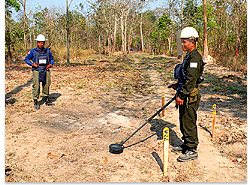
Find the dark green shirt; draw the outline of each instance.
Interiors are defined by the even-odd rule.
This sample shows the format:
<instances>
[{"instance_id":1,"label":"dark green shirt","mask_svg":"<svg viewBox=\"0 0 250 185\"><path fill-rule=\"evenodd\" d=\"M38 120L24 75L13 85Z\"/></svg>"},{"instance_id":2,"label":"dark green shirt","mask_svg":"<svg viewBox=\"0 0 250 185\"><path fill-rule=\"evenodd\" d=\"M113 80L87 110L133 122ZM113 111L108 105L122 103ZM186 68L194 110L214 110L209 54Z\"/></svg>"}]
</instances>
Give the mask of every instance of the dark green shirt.
<instances>
[{"instance_id":1,"label":"dark green shirt","mask_svg":"<svg viewBox=\"0 0 250 185\"><path fill-rule=\"evenodd\" d=\"M186 76L186 81L184 85L183 84L182 89L180 92L179 96L182 100L189 95L194 88L198 88L197 80L202 76L203 70L203 64L202 57L198 52L196 48L189 53L189 56L186 61L184 67L184 72Z\"/></svg>"}]
</instances>

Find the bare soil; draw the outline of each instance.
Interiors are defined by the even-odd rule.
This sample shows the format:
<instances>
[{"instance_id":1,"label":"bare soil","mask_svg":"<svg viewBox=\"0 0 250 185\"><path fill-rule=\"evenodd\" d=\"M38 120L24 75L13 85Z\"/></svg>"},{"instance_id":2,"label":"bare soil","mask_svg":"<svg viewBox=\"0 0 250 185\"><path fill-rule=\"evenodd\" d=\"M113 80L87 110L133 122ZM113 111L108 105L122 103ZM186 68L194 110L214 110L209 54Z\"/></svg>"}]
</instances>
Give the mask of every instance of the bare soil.
<instances>
[{"instance_id":1,"label":"bare soil","mask_svg":"<svg viewBox=\"0 0 250 185\"><path fill-rule=\"evenodd\" d=\"M170 142L169 149L182 143L177 110L173 101L165 110L165 116L157 116L124 144L125 148L122 154L113 154L109 152L109 144L120 143L138 128L161 107L162 92L165 94L165 103L174 96L175 91L166 87L175 81L172 76L174 66L182 61L166 56L157 56L142 54L134 54L125 58L102 56L90 56L85 59L72 61L70 67L62 62L55 65L51 71L52 81L50 89L50 98L54 105L47 107L41 99L39 110L34 110L32 96L32 73L30 68L22 61L12 64L6 64L5 73L5 182L161 182L165 181L174 182L247 182L247 78L243 73L231 71L227 68L210 63L205 66L204 76L205 80L200 87L202 99L198 113L198 131L199 137L198 160L182 163L176 161L178 155L169 151L168 176L163 178L163 151L162 130L168 126L170 130ZM215 139L211 140L212 110L213 104L217 104Z\"/></svg>"}]
</instances>

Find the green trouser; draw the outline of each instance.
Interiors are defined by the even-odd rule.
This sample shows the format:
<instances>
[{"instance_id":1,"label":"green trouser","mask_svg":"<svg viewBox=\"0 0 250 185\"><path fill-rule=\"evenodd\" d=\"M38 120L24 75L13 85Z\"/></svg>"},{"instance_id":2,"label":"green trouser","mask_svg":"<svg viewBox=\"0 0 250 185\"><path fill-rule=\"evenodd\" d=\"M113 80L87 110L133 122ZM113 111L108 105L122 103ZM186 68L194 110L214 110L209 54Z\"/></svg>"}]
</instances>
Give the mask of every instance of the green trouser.
<instances>
[{"instance_id":1,"label":"green trouser","mask_svg":"<svg viewBox=\"0 0 250 185\"><path fill-rule=\"evenodd\" d=\"M187 103L188 99L187 101L188 98L185 98L184 103L182 106L179 106L179 110L180 128L181 132L183 136L182 135L183 142L184 140L184 145L188 147L188 148L192 148L196 149L198 145L198 135L196 122L197 120L197 111L199 106L200 98L201 97L200 94L197 94L197 101L191 103Z\"/></svg>"},{"instance_id":2,"label":"green trouser","mask_svg":"<svg viewBox=\"0 0 250 185\"><path fill-rule=\"evenodd\" d=\"M33 84L32 88L33 87L32 91L33 99L37 99L39 98L40 90L39 73L39 71L33 70ZM46 82L42 82L42 96L49 96L49 87L51 83L50 75L50 71L46 71Z\"/></svg>"}]
</instances>

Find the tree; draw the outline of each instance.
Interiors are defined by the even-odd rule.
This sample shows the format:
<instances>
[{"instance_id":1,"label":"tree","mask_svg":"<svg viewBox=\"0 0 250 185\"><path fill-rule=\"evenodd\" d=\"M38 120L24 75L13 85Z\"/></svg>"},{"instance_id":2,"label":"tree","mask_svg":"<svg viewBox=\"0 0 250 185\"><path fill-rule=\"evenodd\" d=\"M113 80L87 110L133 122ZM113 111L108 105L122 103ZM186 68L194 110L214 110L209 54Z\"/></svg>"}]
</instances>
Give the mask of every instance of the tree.
<instances>
[{"instance_id":1,"label":"tree","mask_svg":"<svg viewBox=\"0 0 250 185\"><path fill-rule=\"evenodd\" d=\"M159 53L163 53L167 52L173 55L175 50L175 33L181 27L192 26L197 29L199 36L207 42L207 52L225 65L235 66L235 70L239 69L238 65L246 64L247 59L246 55L247 51L247 11L246 0L186 0L170 0L165 7L157 8L143 13L142 0L100 0L96 2L95 0L89 0L91 7L85 17L77 10L69 11L70 4L74 0L66 0L67 8L66 12L60 9L35 7L35 12L30 11L28 14L26 8L26 0L6 0L5 9L5 37L6 55L9 58L16 55L21 55L23 48L21 45L28 43L28 34L30 39L30 47L35 44L34 39L36 34L41 33L45 34L49 44L56 52L54 54L57 59L66 59L69 64L69 56L70 46L74 49L93 49L102 53L111 53L117 51L122 51L125 55L129 53L131 47L138 49L145 49L145 52L151 52L153 48ZM18 10L24 8L23 15L18 14L17 19L12 20L12 11ZM197 48L204 51L204 56L206 53L206 44L198 41ZM67 52L63 51L67 44ZM32 16L28 16L32 12Z\"/></svg>"},{"instance_id":2,"label":"tree","mask_svg":"<svg viewBox=\"0 0 250 185\"><path fill-rule=\"evenodd\" d=\"M26 36L26 0L18 0L18 2L22 5L23 9L23 39L25 50L27 49Z\"/></svg>"},{"instance_id":3,"label":"tree","mask_svg":"<svg viewBox=\"0 0 250 185\"><path fill-rule=\"evenodd\" d=\"M14 45L15 42L13 41L15 37L16 33L13 24L14 26L14 20L12 18L12 9L14 9L17 13L20 9L20 4L15 0L6 0L5 3L5 27L6 25L5 34L5 43L7 47L8 51L8 53L9 61L13 62L12 58L12 54L11 49Z\"/></svg>"},{"instance_id":4,"label":"tree","mask_svg":"<svg viewBox=\"0 0 250 185\"><path fill-rule=\"evenodd\" d=\"M161 51L159 50L163 50L164 55L165 53L166 47L166 43L167 39L169 43L168 46L169 51L171 54L171 45L170 47L171 41L170 36L172 31L170 27L172 24L172 20L170 19L169 18L167 14L163 14L158 20L156 26L155 24L154 30L151 34L152 41L154 41L155 42L154 47L158 48L159 52ZM164 46L164 48L159 47L161 46Z\"/></svg>"},{"instance_id":5,"label":"tree","mask_svg":"<svg viewBox=\"0 0 250 185\"><path fill-rule=\"evenodd\" d=\"M14 9L17 13L20 9L20 4L15 0L5 0L5 17L8 16L6 17L11 17L12 12L12 8L14 8Z\"/></svg>"},{"instance_id":6,"label":"tree","mask_svg":"<svg viewBox=\"0 0 250 185\"><path fill-rule=\"evenodd\" d=\"M69 65L69 15L68 11L71 4L73 0L70 1L70 4L68 4L68 0L66 0L66 8L67 22L67 29L66 27L67 31L67 62Z\"/></svg>"},{"instance_id":7,"label":"tree","mask_svg":"<svg viewBox=\"0 0 250 185\"><path fill-rule=\"evenodd\" d=\"M103 40L103 44L105 52L110 54L113 49L114 52L115 48L115 41L113 44L113 48L112 50L111 47L111 39L115 40L116 36L117 24L119 18L118 17L118 8L119 4L114 1L110 1L108 0L106 1L100 1L97 3L90 2L93 13L91 17L96 28L96 31L98 31L98 35L99 41L98 40L99 46L99 52L100 54L101 46L101 39ZM107 49L106 51L106 47L107 45Z\"/></svg>"},{"instance_id":8,"label":"tree","mask_svg":"<svg viewBox=\"0 0 250 185\"><path fill-rule=\"evenodd\" d=\"M142 18L143 18L142 23L143 21L143 35L144 33L143 40L144 38L143 42L145 47L145 51L150 52L151 52L153 45L154 42L151 42L151 38L150 35L154 30L154 25L156 24L157 20L155 13L151 10L147 10L149 11L144 12ZM134 32L138 35L141 33L138 31ZM140 41L140 37L138 36L138 39L136 40ZM139 28L138 29L139 31Z\"/></svg>"},{"instance_id":9,"label":"tree","mask_svg":"<svg viewBox=\"0 0 250 185\"><path fill-rule=\"evenodd\" d=\"M95 25L102 36L104 42L104 46L107 46L107 51L110 55L111 52L116 50L116 45L119 38L121 42L119 46L124 55L128 53L132 43L132 36L134 29L134 25L138 17L136 16L138 15L137 10L141 1L133 0L106 0L104 1L98 1L98 3L88 1L91 3L92 13L92 20L94 21Z\"/></svg>"},{"instance_id":10,"label":"tree","mask_svg":"<svg viewBox=\"0 0 250 185\"><path fill-rule=\"evenodd\" d=\"M236 55L236 49L240 46L240 53L238 49L238 58L237 56L238 61L242 61L246 66L247 56L246 58L247 48L246 42L247 38L247 8L246 1L240 0L235 1L229 0L231 1L221 0L210 0L209 3L213 8L213 13L215 17L214 20L214 29L208 29L209 33L209 44L213 46L210 50L210 51L221 64L227 66L231 66L236 69L235 67L241 62L236 63L235 59ZM208 28L209 26L209 20L208 22Z\"/></svg>"}]
</instances>

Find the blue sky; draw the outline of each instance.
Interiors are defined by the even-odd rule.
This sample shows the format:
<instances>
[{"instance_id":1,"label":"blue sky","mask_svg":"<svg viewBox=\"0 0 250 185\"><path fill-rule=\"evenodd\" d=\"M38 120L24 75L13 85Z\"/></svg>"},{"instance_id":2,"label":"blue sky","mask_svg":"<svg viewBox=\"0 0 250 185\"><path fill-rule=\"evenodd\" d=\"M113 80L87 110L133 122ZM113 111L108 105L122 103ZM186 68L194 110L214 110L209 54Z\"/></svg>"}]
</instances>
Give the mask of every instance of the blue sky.
<instances>
[{"instance_id":1,"label":"blue sky","mask_svg":"<svg viewBox=\"0 0 250 185\"><path fill-rule=\"evenodd\" d=\"M52 6L61 7L65 9L66 9L66 0L27 0L27 10L34 8L32 7L37 7L39 4L42 7L48 7L48 8ZM152 2L148 5L151 7L146 9L153 9L157 7L163 7L164 5L165 0L154 0L154 2ZM75 9L73 8L81 3L84 5L88 4L87 1L88 0L73 0L71 4L70 9ZM72 0L68 0L69 2Z\"/></svg>"},{"instance_id":2,"label":"blue sky","mask_svg":"<svg viewBox=\"0 0 250 185\"><path fill-rule=\"evenodd\" d=\"M66 0L27 0L27 8L30 9L32 7L37 7L39 5L43 7L52 7L50 6L64 7L65 9L66 5ZM81 3L83 4L87 4L87 0L73 0L71 4L70 8L72 8ZM71 0L68 0L69 4Z\"/></svg>"}]
</instances>

